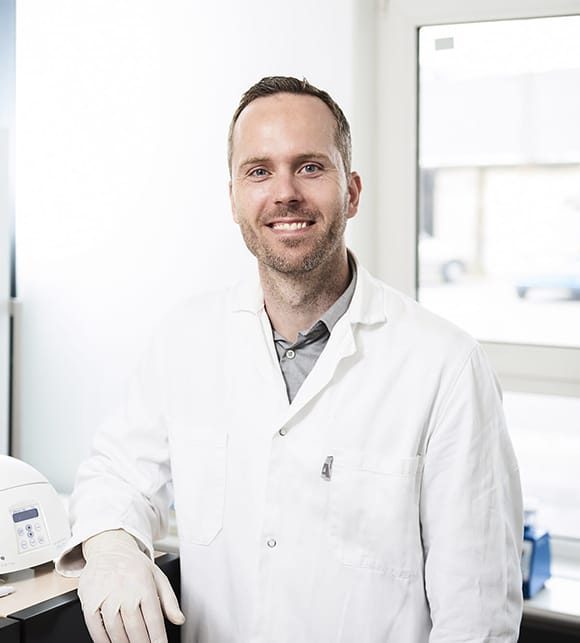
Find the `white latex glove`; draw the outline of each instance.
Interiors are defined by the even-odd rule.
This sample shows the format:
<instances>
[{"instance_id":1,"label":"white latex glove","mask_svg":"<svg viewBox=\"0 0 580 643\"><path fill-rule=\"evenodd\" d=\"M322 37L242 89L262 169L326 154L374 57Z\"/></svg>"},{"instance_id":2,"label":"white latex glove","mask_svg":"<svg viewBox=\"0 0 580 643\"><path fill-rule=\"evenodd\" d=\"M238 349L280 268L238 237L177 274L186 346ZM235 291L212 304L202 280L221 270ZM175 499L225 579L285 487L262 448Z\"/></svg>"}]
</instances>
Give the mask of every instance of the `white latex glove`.
<instances>
[{"instance_id":1,"label":"white latex glove","mask_svg":"<svg viewBox=\"0 0 580 643\"><path fill-rule=\"evenodd\" d=\"M166 576L139 548L135 539L123 530L101 532L84 542L82 547L86 565L79 578L78 592L88 630L95 643L167 643L167 639L162 610L171 622L180 626L186 619L179 608L178 601Z\"/></svg>"}]
</instances>

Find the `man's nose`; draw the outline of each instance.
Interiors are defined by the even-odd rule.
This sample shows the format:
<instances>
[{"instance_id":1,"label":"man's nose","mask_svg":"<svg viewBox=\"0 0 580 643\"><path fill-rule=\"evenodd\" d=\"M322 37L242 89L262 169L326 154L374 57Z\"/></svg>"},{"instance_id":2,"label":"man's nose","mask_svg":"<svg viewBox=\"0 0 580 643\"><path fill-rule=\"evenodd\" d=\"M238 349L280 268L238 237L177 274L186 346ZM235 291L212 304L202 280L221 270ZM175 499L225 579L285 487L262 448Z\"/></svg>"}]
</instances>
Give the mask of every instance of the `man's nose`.
<instances>
[{"instance_id":1,"label":"man's nose","mask_svg":"<svg viewBox=\"0 0 580 643\"><path fill-rule=\"evenodd\" d=\"M275 204L289 206L294 205L301 202L302 198L299 187L299 182L296 176L292 173L288 172L288 173L283 172L277 174L274 179L273 185L274 191L272 196Z\"/></svg>"}]
</instances>

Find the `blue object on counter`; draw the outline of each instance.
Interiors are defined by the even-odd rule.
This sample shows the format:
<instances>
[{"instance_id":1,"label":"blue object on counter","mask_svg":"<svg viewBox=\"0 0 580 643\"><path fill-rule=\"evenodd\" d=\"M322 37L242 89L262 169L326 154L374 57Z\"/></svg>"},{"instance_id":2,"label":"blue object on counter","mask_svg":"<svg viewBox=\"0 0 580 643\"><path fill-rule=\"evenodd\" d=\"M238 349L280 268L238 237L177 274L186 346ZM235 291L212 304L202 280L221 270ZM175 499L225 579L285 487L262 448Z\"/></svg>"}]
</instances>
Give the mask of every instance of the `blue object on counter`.
<instances>
[{"instance_id":1,"label":"blue object on counter","mask_svg":"<svg viewBox=\"0 0 580 643\"><path fill-rule=\"evenodd\" d=\"M536 530L531 524L524 527L524 536L522 558L521 562L523 581L523 596L527 599L533 597L544 585L551 575L550 570L551 559L550 544L550 537L548 532Z\"/></svg>"}]
</instances>

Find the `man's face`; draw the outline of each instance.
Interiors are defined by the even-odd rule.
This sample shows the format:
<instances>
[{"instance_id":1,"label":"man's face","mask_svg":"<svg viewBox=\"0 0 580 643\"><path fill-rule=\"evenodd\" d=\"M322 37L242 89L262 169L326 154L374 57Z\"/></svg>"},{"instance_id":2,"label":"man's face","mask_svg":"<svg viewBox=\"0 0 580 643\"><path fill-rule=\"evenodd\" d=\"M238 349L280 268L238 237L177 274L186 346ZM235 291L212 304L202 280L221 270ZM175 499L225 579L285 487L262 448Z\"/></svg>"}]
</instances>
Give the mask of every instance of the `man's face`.
<instances>
[{"instance_id":1,"label":"man's face","mask_svg":"<svg viewBox=\"0 0 580 643\"><path fill-rule=\"evenodd\" d=\"M347 219L356 214L361 186L360 179L354 172L347 178L335 140L335 120L329 108L317 97L282 93L257 99L248 105L241 114L234 128L230 196L234 220L239 224L246 245L262 265L283 273L306 273L338 255L336 251L344 246L344 232Z\"/></svg>"}]
</instances>

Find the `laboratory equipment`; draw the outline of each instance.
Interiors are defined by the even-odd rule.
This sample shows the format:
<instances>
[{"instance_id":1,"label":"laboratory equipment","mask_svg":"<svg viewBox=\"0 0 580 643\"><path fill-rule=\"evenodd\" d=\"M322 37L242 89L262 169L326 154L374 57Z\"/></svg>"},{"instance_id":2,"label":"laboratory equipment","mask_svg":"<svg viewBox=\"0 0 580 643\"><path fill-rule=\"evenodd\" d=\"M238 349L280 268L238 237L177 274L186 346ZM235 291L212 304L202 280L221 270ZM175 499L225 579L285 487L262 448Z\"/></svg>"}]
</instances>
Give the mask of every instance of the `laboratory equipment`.
<instances>
[{"instance_id":1,"label":"laboratory equipment","mask_svg":"<svg viewBox=\"0 0 580 643\"><path fill-rule=\"evenodd\" d=\"M542 588L551 575L551 559L550 536L547 531L537 528L535 524L536 509L529 506L524 510L524 535L522 557L521 561L524 599L531 598Z\"/></svg>"},{"instance_id":2,"label":"laboratory equipment","mask_svg":"<svg viewBox=\"0 0 580 643\"><path fill-rule=\"evenodd\" d=\"M69 522L63 503L50 483L41 473L26 463L10 456L0 455L0 575L36 566L55 559L63 548L70 536Z\"/></svg>"}]
</instances>

